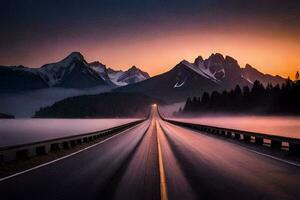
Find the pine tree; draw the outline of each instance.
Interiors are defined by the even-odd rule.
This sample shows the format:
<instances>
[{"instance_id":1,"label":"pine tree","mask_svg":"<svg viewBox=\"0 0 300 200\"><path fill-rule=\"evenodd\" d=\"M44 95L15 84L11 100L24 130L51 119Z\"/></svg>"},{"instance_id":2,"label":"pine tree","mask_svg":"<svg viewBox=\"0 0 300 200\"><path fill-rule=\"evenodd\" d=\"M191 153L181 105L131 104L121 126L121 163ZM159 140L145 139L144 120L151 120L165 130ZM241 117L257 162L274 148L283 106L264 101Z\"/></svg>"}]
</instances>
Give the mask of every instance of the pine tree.
<instances>
[{"instance_id":1,"label":"pine tree","mask_svg":"<svg viewBox=\"0 0 300 200\"><path fill-rule=\"evenodd\" d=\"M232 113L236 112L243 113L250 113L254 112L260 114L260 113L273 114L293 114L300 115L300 108L299 104L300 100L300 80L294 81L287 79L286 83L282 84L282 87L278 84L274 86L268 84L265 88L259 81L255 81L251 90L248 86L244 86L242 90L241 90L240 86L236 86L235 89L228 91L225 90L221 93L215 91L210 94L206 92L204 92L201 99L198 97L188 98L184 110L183 108L183 113L187 113L191 112L195 113L220 112L228 112ZM297 74L298 79L300 78Z\"/></svg>"},{"instance_id":2,"label":"pine tree","mask_svg":"<svg viewBox=\"0 0 300 200\"><path fill-rule=\"evenodd\" d=\"M209 103L210 99L210 97L209 93L205 92L204 92L202 96L201 101L202 105L205 106Z\"/></svg>"},{"instance_id":3,"label":"pine tree","mask_svg":"<svg viewBox=\"0 0 300 200\"><path fill-rule=\"evenodd\" d=\"M192 108L192 101L190 97L189 97L186 102L185 106L184 107L184 111L187 112L191 112Z\"/></svg>"},{"instance_id":4,"label":"pine tree","mask_svg":"<svg viewBox=\"0 0 300 200\"><path fill-rule=\"evenodd\" d=\"M298 81L299 79L299 71L297 71L295 76L295 80Z\"/></svg>"}]
</instances>

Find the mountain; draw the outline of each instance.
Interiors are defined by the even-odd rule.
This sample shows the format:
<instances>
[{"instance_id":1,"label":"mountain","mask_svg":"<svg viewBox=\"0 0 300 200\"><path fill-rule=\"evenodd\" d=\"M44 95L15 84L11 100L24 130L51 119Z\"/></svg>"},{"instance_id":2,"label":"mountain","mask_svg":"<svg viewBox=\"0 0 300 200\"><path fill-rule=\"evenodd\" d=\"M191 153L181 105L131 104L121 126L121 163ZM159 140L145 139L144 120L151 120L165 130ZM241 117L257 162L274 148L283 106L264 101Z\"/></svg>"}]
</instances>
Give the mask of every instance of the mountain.
<instances>
[{"instance_id":1,"label":"mountain","mask_svg":"<svg viewBox=\"0 0 300 200\"><path fill-rule=\"evenodd\" d=\"M54 87L69 88L74 88L81 89L94 87L103 85L104 86L110 85L110 83L106 82L97 72L90 67L81 54L77 52L73 52L64 59L58 62L44 65L39 68L30 68L22 66L12 66L8 67L4 66L0 66L0 74L1 78L0 83L0 90L9 91L13 91L32 90L48 88Z\"/></svg>"},{"instance_id":2,"label":"mountain","mask_svg":"<svg viewBox=\"0 0 300 200\"><path fill-rule=\"evenodd\" d=\"M14 90L12 91L21 90L38 89L47 88L48 86L46 82L40 77L38 71L35 69L28 68L23 66L0 66L0 91L9 91Z\"/></svg>"},{"instance_id":3,"label":"mountain","mask_svg":"<svg viewBox=\"0 0 300 200\"><path fill-rule=\"evenodd\" d=\"M273 76L268 74L264 74L260 72L259 71L248 64L246 64L245 68L243 68L241 73L244 78L253 83L256 80L260 81L264 86L265 86L270 83L270 84L275 85L279 84L280 85L286 82L287 81L283 78L277 75L278 76Z\"/></svg>"},{"instance_id":4,"label":"mountain","mask_svg":"<svg viewBox=\"0 0 300 200\"><path fill-rule=\"evenodd\" d=\"M147 79L150 78L149 74L146 72L144 72L135 66L133 66L129 69L126 71L119 70L115 70L110 68L108 68L103 64L99 62L95 62L89 63L89 66L97 72L104 80L108 81L117 86L123 86L136 83Z\"/></svg>"},{"instance_id":5,"label":"mountain","mask_svg":"<svg viewBox=\"0 0 300 200\"><path fill-rule=\"evenodd\" d=\"M73 52L68 56L64 59L56 63L47 64L38 69L40 75L49 86L50 87L78 88L88 88L97 86L101 85L105 85L109 84L102 79L102 78L96 71L89 67L88 63L86 62L81 54L77 52Z\"/></svg>"},{"instance_id":6,"label":"mountain","mask_svg":"<svg viewBox=\"0 0 300 200\"><path fill-rule=\"evenodd\" d=\"M144 72L135 66L132 66L131 68L126 71L116 71L112 69L109 68L108 73L108 75L114 84L121 86L128 85L140 82L150 78L149 74L146 72Z\"/></svg>"},{"instance_id":7,"label":"mountain","mask_svg":"<svg viewBox=\"0 0 300 200\"><path fill-rule=\"evenodd\" d=\"M101 86L116 87L122 86L139 82L149 78L149 75L133 65L128 71L116 71L110 68L108 68L103 64L98 61L87 63L83 56L78 52L73 52L62 60L55 63L46 64L39 68L32 68L21 66L0 66L0 91L15 91L32 90L50 88L54 87L65 88L83 89Z\"/></svg>"},{"instance_id":8,"label":"mountain","mask_svg":"<svg viewBox=\"0 0 300 200\"><path fill-rule=\"evenodd\" d=\"M112 85L117 85L115 84L114 84L111 80L109 76L108 70L105 65L99 62L100 61L94 61L96 62L89 63L89 66L104 80L108 83Z\"/></svg>"},{"instance_id":9,"label":"mountain","mask_svg":"<svg viewBox=\"0 0 300 200\"><path fill-rule=\"evenodd\" d=\"M233 89L236 85L252 87L253 81L250 79L244 77L243 74L244 69L238 64L237 60L229 56L224 56L221 54L217 53L210 56L210 57L204 60L201 56L197 57L193 63L191 63L185 60L182 61L169 71L163 74L158 75L141 82L115 89L116 92L140 92L152 97L163 99L165 101L171 103L182 101L191 96L200 95L203 91L211 92L215 90L220 91ZM267 75L260 77L267 82L269 76Z\"/></svg>"},{"instance_id":10,"label":"mountain","mask_svg":"<svg viewBox=\"0 0 300 200\"><path fill-rule=\"evenodd\" d=\"M87 63L83 56L78 52L73 52L63 59L61 61L44 65L39 68L33 68L21 66L0 66L0 97L1 101L0 108L0 112L6 113L10 113L17 117L27 117L32 116L35 111L41 107L49 106L56 102L69 97L83 95L99 94L105 92L109 92L114 88L144 80L148 74L143 72L137 68L133 68L124 72L122 71L115 71L109 68L107 69L105 65L97 61L91 63ZM118 76L123 77L118 80ZM142 78L140 74L144 76Z\"/></svg>"},{"instance_id":11,"label":"mountain","mask_svg":"<svg viewBox=\"0 0 300 200\"><path fill-rule=\"evenodd\" d=\"M208 79L217 83L222 87L227 89L235 87L238 84L242 86L246 85L250 86L250 82L242 77L241 74L241 69L237 61L233 58L229 56L227 56L224 58L222 54L216 53L217 54L212 54L208 59L204 60L200 57L196 58L194 63L193 64L187 63L187 65L190 65L190 68L195 70L196 71L201 75L207 77Z\"/></svg>"},{"instance_id":12,"label":"mountain","mask_svg":"<svg viewBox=\"0 0 300 200\"><path fill-rule=\"evenodd\" d=\"M209 90L215 90L219 88L219 84L215 81L210 80L209 78L201 75L195 70L191 68L190 64L185 61L183 61L178 64L172 69L168 72L150 78L144 81L134 84L118 88L113 91L118 92L136 92L143 93L149 96L160 99L167 102L176 102L184 99L185 97Z\"/></svg>"},{"instance_id":13,"label":"mountain","mask_svg":"<svg viewBox=\"0 0 300 200\"><path fill-rule=\"evenodd\" d=\"M256 79L265 85L269 83L274 85L285 81L283 78L262 73L249 65L242 69L235 58L217 53L212 55L205 59L200 56L195 59L193 63L184 60L178 64L168 72L151 78L147 73L134 66L126 71L117 71L107 67L99 61L87 63L83 56L78 52L73 52L61 61L54 63L44 65L39 68L30 68L22 66L0 67L0 91L15 91L32 90L50 88L60 88L83 89L92 88L102 86L113 88L120 87L114 91L129 92L139 92L144 93L153 97L177 102L185 99L186 97L208 91L218 90L231 89L237 85L244 86L251 86Z\"/></svg>"}]
</instances>

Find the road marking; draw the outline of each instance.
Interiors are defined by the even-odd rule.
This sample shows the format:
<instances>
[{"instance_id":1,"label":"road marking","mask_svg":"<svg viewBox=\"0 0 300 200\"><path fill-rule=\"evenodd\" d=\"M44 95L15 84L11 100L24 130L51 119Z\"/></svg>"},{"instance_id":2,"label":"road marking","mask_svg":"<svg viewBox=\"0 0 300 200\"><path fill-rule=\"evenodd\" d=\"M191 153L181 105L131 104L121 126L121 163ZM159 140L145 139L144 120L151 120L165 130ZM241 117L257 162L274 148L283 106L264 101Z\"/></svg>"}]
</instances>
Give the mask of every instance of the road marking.
<instances>
[{"instance_id":1,"label":"road marking","mask_svg":"<svg viewBox=\"0 0 300 200\"><path fill-rule=\"evenodd\" d=\"M59 161L70 157L80 153L84 151L94 147L112 139L118 136L122 135L127 131L131 130L136 127L142 124L138 124L134 126L119 133L108 138L90 146L86 147L82 149L67 155L54 160L46 163L44 163L29 169L17 173L1 178L0 177L0 182L7 180L12 178L29 172L40 168L54 163Z\"/></svg>"},{"instance_id":2,"label":"road marking","mask_svg":"<svg viewBox=\"0 0 300 200\"><path fill-rule=\"evenodd\" d=\"M168 198L167 194L166 179L164 168L162 157L161 145L160 142L158 134L159 124L158 126L158 122L156 119L156 131L157 135L158 151L159 164L160 180L160 186L161 200L167 200Z\"/></svg>"},{"instance_id":3,"label":"road marking","mask_svg":"<svg viewBox=\"0 0 300 200\"><path fill-rule=\"evenodd\" d=\"M290 161L283 159L267 154L263 153L250 149L246 147L241 146L242 148L249 151L257 154L260 155L273 159L277 161L283 162L283 163L292 165L296 167L300 167L300 164Z\"/></svg>"}]
</instances>

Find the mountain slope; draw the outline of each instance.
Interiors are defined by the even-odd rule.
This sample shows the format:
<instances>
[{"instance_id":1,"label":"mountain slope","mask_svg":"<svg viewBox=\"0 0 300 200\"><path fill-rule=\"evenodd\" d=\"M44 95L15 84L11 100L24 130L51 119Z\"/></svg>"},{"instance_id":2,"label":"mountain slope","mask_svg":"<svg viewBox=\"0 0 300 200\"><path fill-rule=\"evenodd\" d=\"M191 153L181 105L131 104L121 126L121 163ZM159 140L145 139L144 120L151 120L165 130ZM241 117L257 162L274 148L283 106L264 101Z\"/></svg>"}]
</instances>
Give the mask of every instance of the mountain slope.
<instances>
[{"instance_id":1,"label":"mountain slope","mask_svg":"<svg viewBox=\"0 0 300 200\"><path fill-rule=\"evenodd\" d=\"M174 68L167 72L136 84L131 85L115 89L114 91L123 92L140 92L153 97L162 99L170 103L184 101L187 97L192 96L199 95L203 92L210 92L215 90L219 91L232 89L237 85L251 87L256 78L263 82L271 82L272 84L276 84L284 79L263 74L256 70L257 73L251 76L245 71L249 68L241 68L237 61L233 58L229 56L224 57L222 54L217 53L210 56L210 57L204 60L201 56L197 57L193 63L184 60L175 66Z\"/></svg>"},{"instance_id":2,"label":"mountain slope","mask_svg":"<svg viewBox=\"0 0 300 200\"><path fill-rule=\"evenodd\" d=\"M135 66L132 66L129 70L125 71L122 76L121 75L118 79L119 82L124 82L128 84L136 83L144 80L150 78L149 74L140 70L140 69Z\"/></svg>"},{"instance_id":3,"label":"mountain slope","mask_svg":"<svg viewBox=\"0 0 300 200\"><path fill-rule=\"evenodd\" d=\"M244 78L252 82L252 83L256 80L260 81L265 87L267 84L271 84L275 86L275 85L280 84L280 85L286 82L287 81L283 78L277 75L278 76L273 76L268 74L264 74L260 72L259 71L248 64L246 64L245 68L243 68L241 73Z\"/></svg>"},{"instance_id":4,"label":"mountain slope","mask_svg":"<svg viewBox=\"0 0 300 200\"><path fill-rule=\"evenodd\" d=\"M39 68L29 68L21 66L9 66L11 67L0 66L0 74L1 78L0 83L0 90L5 91L13 91L32 90L49 88L53 87L68 88L80 89L96 87L101 86L114 86L110 80L106 80L100 75L87 63L82 55L78 52L73 52L61 61L54 63L44 65Z\"/></svg>"},{"instance_id":5,"label":"mountain slope","mask_svg":"<svg viewBox=\"0 0 300 200\"><path fill-rule=\"evenodd\" d=\"M101 78L107 82L107 83L114 84L111 80L108 73L108 70L105 65L99 62L100 61L94 61L96 62L89 63L89 65L97 74L101 76Z\"/></svg>"},{"instance_id":6,"label":"mountain slope","mask_svg":"<svg viewBox=\"0 0 300 200\"><path fill-rule=\"evenodd\" d=\"M117 85L122 86L137 83L145 80L151 77L149 75L147 72L144 72L135 66L132 66L131 68L126 71L117 71L110 69L108 70L108 74L111 80Z\"/></svg>"},{"instance_id":7,"label":"mountain slope","mask_svg":"<svg viewBox=\"0 0 300 200\"><path fill-rule=\"evenodd\" d=\"M100 75L105 81L115 85L116 86L123 86L136 83L147 79L150 78L149 74L145 72L144 72L135 66L133 66L129 69L126 71L118 70L114 70L110 68L108 68L103 64L97 61L88 64L92 69L96 71L98 75Z\"/></svg>"},{"instance_id":8,"label":"mountain slope","mask_svg":"<svg viewBox=\"0 0 300 200\"><path fill-rule=\"evenodd\" d=\"M205 77L199 75L196 71L192 70L183 62L181 62L168 72L148 79L144 81L138 83L115 89L114 91L121 92L138 92L143 93L150 96L161 99L167 102L177 101L182 100L187 96L188 96L208 90L214 90L219 88L218 83L209 80Z\"/></svg>"},{"instance_id":9,"label":"mountain slope","mask_svg":"<svg viewBox=\"0 0 300 200\"><path fill-rule=\"evenodd\" d=\"M40 68L27 68L22 66L16 67L0 67L0 91L13 91L32 90L50 88L54 87L65 88L84 89L102 86L114 88L124 86L116 91L122 91L143 92L152 96L167 99L173 99L172 101L184 100L189 95L194 95L206 91L231 89L237 85L244 86L251 86L256 79L265 84L270 83L274 85L283 83L286 80L278 76L273 76L262 73L249 65L242 69L234 58L217 53L211 55L207 60L199 56L193 63L184 60L168 72L152 78L145 72L134 66L126 71L116 71L97 61L88 64L79 52L74 52L59 62L44 65Z\"/></svg>"},{"instance_id":10,"label":"mountain slope","mask_svg":"<svg viewBox=\"0 0 300 200\"><path fill-rule=\"evenodd\" d=\"M91 68L89 66L81 54L77 52L73 52L67 57L61 61L56 63L48 64L43 66L39 69L39 73L46 83L47 82L50 87L78 88L84 88L93 87L101 85L106 85L107 83L101 77L98 73Z\"/></svg>"},{"instance_id":11,"label":"mountain slope","mask_svg":"<svg viewBox=\"0 0 300 200\"><path fill-rule=\"evenodd\" d=\"M33 69L31 69L21 66L14 66L8 67L4 66L0 66L0 90L3 91L12 91L20 90L39 89L46 88L49 86L44 81L39 75L37 70Z\"/></svg>"},{"instance_id":12,"label":"mountain slope","mask_svg":"<svg viewBox=\"0 0 300 200\"><path fill-rule=\"evenodd\" d=\"M227 88L227 89L235 87L238 84L242 86L251 84L248 80L244 79L241 75L241 69L237 61L233 58L229 56L227 56L224 58L222 54L216 53L217 54L212 54L208 59L204 60L200 57L196 58L194 63L192 65L196 69L201 72L206 76L208 76L211 80L216 82L220 84L223 88Z\"/></svg>"}]
</instances>

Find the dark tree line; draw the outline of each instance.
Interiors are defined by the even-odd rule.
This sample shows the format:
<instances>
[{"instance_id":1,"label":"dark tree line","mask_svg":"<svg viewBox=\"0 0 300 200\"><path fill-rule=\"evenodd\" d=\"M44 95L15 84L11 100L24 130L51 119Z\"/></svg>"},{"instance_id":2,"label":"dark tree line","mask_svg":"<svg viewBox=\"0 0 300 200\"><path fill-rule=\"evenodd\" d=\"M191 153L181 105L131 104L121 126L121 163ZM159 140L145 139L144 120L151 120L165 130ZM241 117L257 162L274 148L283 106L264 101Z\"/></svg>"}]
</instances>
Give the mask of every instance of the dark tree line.
<instances>
[{"instance_id":1,"label":"dark tree line","mask_svg":"<svg viewBox=\"0 0 300 200\"><path fill-rule=\"evenodd\" d=\"M0 114L0 119L13 119L16 118L12 115L1 113Z\"/></svg>"},{"instance_id":2,"label":"dark tree line","mask_svg":"<svg viewBox=\"0 0 300 200\"><path fill-rule=\"evenodd\" d=\"M96 95L86 95L74 97L71 97L55 103L51 106L46 107L39 110L35 113L34 117L37 118L110 118L133 117L146 117L149 113L150 109L150 105L154 103L161 103L160 101L149 97L139 93L104 93Z\"/></svg>"},{"instance_id":3,"label":"dark tree line","mask_svg":"<svg viewBox=\"0 0 300 200\"><path fill-rule=\"evenodd\" d=\"M220 92L215 91L210 94L206 92L200 97L188 98L183 109L180 109L177 114L192 114L215 113L246 113L269 114L283 114L300 115L300 87L299 72L297 72L295 81L287 80L285 84L273 86L270 84L265 87L258 81L255 81L251 89L247 86L241 88L238 84L233 90Z\"/></svg>"}]
</instances>

